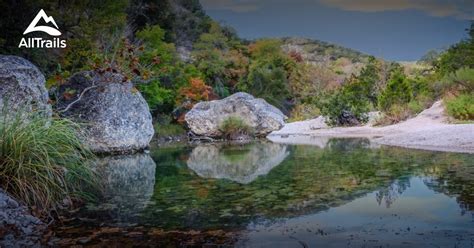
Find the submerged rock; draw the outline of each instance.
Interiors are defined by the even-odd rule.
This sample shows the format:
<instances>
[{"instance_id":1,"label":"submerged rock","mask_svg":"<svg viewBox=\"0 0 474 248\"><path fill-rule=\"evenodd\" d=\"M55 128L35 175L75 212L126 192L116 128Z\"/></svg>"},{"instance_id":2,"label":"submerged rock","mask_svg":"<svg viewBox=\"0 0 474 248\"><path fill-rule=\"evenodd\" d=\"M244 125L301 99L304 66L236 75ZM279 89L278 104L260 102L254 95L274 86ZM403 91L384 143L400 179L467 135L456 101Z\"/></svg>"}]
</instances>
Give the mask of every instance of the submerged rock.
<instances>
[{"instance_id":1,"label":"submerged rock","mask_svg":"<svg viewBox=\"0 0 474 248\"><path fill-rule=\"evenodd\" d=\"M135 154L133 155L121 155L98 158L94 165L94 167L100 178L103 186L103 192L105 199L101 200L99 208L105 208L110 211L118 213L116 221L121 222L128 222L129 219L134 217L133 215L140 212L136 210L144 209L148 203L154 192L156 164L149 154Z\"/></svg>"},{"instance_id":2,"label":"submerged rock","mask_svg":"<svg viewBox=\"0 0 474 248\"><path fill-rule=\"evenodd\" d=\"M0 188L0 247L40 247L40 243L42 234L47 227L40 220L30 214L25 206L23 206L9 196Z\"/></svg>"},{"instance_id":3,"label":"submerged rock","mask_svg":"<svg viewBox=\"0 0 474 248\"><path fill-rule=\"evenodd\" d=\"M101 73L90 71L76 73L66 84L60 86L58 90L59 94L58 105L59 110L64 116L71 117L81 123L85 123L85 141L94 152L99 153L128 153L138 151L148 147L150 141L154 133L152 122L152 117L149 111L149 108L145 100L131 82L126 80L122 75L113 73Z\"/></svg>"},{"instance_id":4,"label":"submerged rock","mask_svg":"<svg viewBox=\"0 0 474 248\"><path fill-rule=\"evenodd\" d=\"M206 102L201 102L195 105L192 110L187 113L185 117L185 121L193 133L200 136L215 137L219 137L223 134L220 128L223 121L230 117L237 117L243 120L245 124L251 127L257 136L263 136L273 131L279 130L284 124L287 117L277 108L269 104L264 99L256 98L249 94L240 92L223 99Z\"/></svg>"},{"instance_id":5,"label":"submerged rock","mask_svg":"<svg viewBox=\"0 0 474 248\"><path fill-rule=\"evenodd\" d=\"M286 145L267 142L265 143L253 143L241 146L227 146L220 144L211 144L201 145L194 148L187 162L188 167L202 177L208 178L227 179L243 184L247 184L258 178L259 176L268 174L272 169L280 164L289 154Z\"/></svg>"},{"instance_id":6,"label":"submerged rock","mask_svg":"<svg viewBox=\"0 0 474 248\"><path fill-rule=\"evenodd\" d=\"M6 108L5 112L13 114L23 110L25 114L34 111L41 111L47 116L51 116L52 112L50 104L48 102L49 98L48 93L45 87L45 80L44 76L37 67L27 60L20 57L0 55L0 111Z\"/></svg>"}]
</instances>

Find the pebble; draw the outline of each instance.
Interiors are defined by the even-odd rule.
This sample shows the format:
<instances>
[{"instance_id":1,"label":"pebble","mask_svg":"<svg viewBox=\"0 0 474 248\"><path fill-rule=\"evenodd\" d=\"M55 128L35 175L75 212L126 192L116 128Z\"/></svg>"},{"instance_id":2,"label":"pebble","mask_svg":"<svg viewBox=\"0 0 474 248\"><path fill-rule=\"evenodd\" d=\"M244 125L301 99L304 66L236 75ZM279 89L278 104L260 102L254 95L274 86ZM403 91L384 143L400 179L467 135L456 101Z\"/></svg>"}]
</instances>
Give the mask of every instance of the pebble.
<instances>
[{"instance_id":1,"label":"pebble","mask_svg":"<svg viewBox=\"0 0 474 248\"><path fill-rule=\"evenodd\" d=\"M5 233L4 237L0 237L0 247L40 247L40 242L41 236L46 227L39 219L29 214L27 208L21 205L15 200L9 196L0 188L0 229L4 229Z\"/></svg>"}]
</instances>

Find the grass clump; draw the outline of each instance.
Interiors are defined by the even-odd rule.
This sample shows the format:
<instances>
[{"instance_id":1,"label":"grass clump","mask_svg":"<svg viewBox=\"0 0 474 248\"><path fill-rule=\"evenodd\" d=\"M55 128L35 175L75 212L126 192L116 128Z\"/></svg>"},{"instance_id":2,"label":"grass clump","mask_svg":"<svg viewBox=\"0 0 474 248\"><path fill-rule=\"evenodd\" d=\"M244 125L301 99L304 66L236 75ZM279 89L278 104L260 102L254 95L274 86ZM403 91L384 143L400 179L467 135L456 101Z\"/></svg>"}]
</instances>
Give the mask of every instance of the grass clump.
<instances>
[{"instance_id":1,"label":"grass clump","mask_svg":"<svg viewBox=\"0 0 474 248\"><path fill-rule=\"evenodd\" d=\"M156 137L166 137L173 136L186 135L186 131L183 127L183 126L178 124L174 124L170 123L171 124L155 124L154 129L155 127L155 133Z\"/></svg>"},{"instance_id":2,"label":"grass clump","mask_svg":"<svg viewBox=\"0 0 474 248\"><path fill-rule=\"evenodd\" d=\"M219 129L222 133L222 135L224 138L232 140L233 139L238 139L239 137L246 136L253 136L254 132L253 128L248 125L245 121L240 118L235 116L233 116L226 118L221 124Z\"/></svg>"},{"instance_id":3,"label":"grass clump","mask_svg":"<svg viewBox=\"0 0 474 248\"><path fill-rule=\"evenodd\" d=\"M81 189L93 185L94 174L85 163L89 158L93 157L92 153L84 147L79 137L78 125L67 119L50 118L38 113L34 113L9 115L6 111L2 111L0 118L0 187L17 199L41 213L52 210L57 203L65 199L70 199L81 195Z\"/></svg>"},{"instance_id":4,"label":"grass clump","mask_svg":"<svg viewBox=\"0 0 474 248\"><path fill-rule=\"evenodd\" d=\"M472 92L471 94L467 93L463 93L458 96L448 99L445 99L445 103L446 109L449 115L459 120L474 120L474 95Z\"/></svg>"}]
</instances>

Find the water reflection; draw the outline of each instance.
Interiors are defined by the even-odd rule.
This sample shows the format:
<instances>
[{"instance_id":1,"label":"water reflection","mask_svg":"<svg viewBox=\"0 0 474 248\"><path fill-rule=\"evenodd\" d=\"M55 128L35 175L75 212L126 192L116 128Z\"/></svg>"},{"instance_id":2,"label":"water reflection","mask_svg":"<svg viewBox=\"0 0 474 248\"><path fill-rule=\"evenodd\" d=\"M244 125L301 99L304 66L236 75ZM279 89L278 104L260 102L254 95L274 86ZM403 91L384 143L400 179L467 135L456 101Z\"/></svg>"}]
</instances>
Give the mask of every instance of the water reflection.
<instances>
[{"instance_id":1,"label":"water reflection","mask_svg":"<svg viewBox=\"0 0 474 248\"><path fill-rule=\"evenodd\" d=\"M396 190L399 197L397 201L392 203L388 209L385 205L373 204L374 198L379 199L378 192L370 193L347 204L329 209L328 211L286 219L269 222L253 222L248 225L247 229L235 247L360 247L471 247L474 236L473 230L474 224L470 217L461 215L456 201L448 196L434 192L424 184L424 178L414 177L406 181L394 183L392 189L398 189L403 188L402 192Z\"/></svg>"},{"instance_id":2,"label":"water reflection","mask_svg":"<svg viewBox=\"0 0 474 248\"><path fill-rule=\"evenodd\" d=\"M220 230L224 232L238 232L250 241L239 240L241 246L296 247L301 246L300 241L312 245L326 244L365 246L379 246L387 244L398 246L407 240L419 244L432 239L440 243L458 242L462 246L464 241L473 238L474 223L470 215L474 205L474 155L421 151L389 147L374 148L367 140L348 139L336 140L327 140L324 149L312 146L275 144L266 142L235 146L209 144L196 147L172 147L152 149L151 155L157 167L147 154L131 158L124 157L104 159L99 169L103 175L108 193L107 203L96 206L92 204L79 212L73 224L85 228L110 226L125 223L138 226L140 232L153 236L154 228L166 230ZM64 232L60 235L79 237L81 233ZM146 202L140 208L138 202ZM90 219L86 226L84 219Z\"/></svg>"},{"instance_id":3,"label":"water reflection","mask_svg":"<svg viewBox=\"0 0 474 248\"><path fill-rule=\"evenodd\" d=\"M154 190L156 165L152 158L147 154L136 154L134 155L123 155L100 158L95 161L95 169L99 175L103 186L103 199L101 199L100 204L95 206L89 206L89 210L96 211L107 211L115 216L117 221L129 221L130 218L138 214L140 210L145 208L153 194Z\"/></svg>"},{"instance_id":4,"label":"water reflection","mask_svg":"<svg viewBox=\"0 0 474 248\"><path fill-rule=\"evenodd\" d=\"M289 154L286 145L276 144L269 142L263 142L234 146L236 145L209 144L205 145L200 145L194 148L187 162L188 167L200 176L205 178L228 179L243 184L247 184L253 181L259 176L268 174L272 169L280 164Z\"/></svg>"}]
</instances>

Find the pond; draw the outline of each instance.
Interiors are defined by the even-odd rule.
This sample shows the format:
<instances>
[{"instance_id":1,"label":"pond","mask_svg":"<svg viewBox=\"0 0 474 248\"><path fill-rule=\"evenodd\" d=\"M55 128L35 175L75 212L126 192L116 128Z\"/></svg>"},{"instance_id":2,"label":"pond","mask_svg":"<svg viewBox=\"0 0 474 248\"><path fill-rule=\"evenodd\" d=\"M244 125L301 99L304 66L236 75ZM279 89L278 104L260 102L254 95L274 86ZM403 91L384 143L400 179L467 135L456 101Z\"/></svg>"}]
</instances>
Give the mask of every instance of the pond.
<instances>
[{"instance_id":1,"label":"pond","mask_svg":"<svg viewBox=\"0 0 474 248\"><path fill-rule=\"evenodd\" d=\"M101 158L95 164L103 184L103 197L61 218L62 222L53 228L60 245L84 244L89 245L103 244L157 246L199 246L204 244L243 247L377 247L396 246L415 247L425 246L474 247L474 155L413 150L373 145L367 139L322 139L319 146L278 144L265 141L237 145L221 144L209 144L153 148L149 154Z\"/></svg>"}]
</instances>

